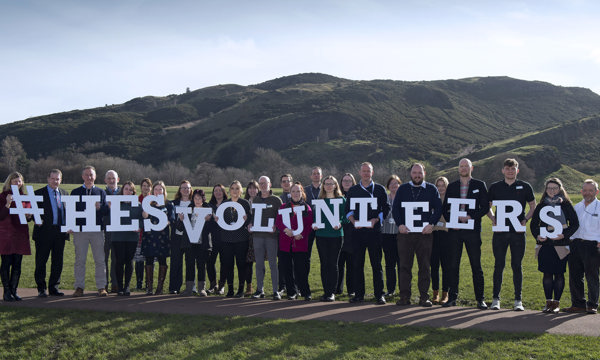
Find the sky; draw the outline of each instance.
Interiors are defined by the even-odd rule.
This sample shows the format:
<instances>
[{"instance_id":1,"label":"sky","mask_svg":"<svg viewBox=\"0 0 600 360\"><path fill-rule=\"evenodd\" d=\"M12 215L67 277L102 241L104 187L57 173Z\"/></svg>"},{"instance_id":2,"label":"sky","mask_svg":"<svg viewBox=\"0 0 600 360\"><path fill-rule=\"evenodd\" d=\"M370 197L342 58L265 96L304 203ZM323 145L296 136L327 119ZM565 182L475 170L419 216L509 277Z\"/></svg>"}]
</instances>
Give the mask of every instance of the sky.
<instances>
[{"instance_id":1,"label":"sky","mask_svg":"<svg viewBox=\"0 0 600 360\"><path fill-rule=\"evenodd\" d=\"M307 72L318 72L355 80L389 79L410 81L456 79L478 76L508 76L519 79L545 81L556 85L584 87L600 94L600 2L593 0L499 1L424 0L368 1L342 0L298 1L114 0L92 1L0 0L0 124L53 113L123 103L133 98L150 95L163 96L220 84L252 85L283 76Z\"/></svg>"}]
</instances>

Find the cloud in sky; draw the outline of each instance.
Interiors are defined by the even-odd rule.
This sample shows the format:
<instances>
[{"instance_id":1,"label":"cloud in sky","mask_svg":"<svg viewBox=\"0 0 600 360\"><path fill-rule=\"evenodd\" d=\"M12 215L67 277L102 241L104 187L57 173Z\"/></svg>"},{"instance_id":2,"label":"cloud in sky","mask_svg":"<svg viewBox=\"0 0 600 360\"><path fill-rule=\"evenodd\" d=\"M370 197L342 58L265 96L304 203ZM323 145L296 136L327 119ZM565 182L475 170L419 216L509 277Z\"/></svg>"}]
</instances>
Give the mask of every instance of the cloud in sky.
<instances>
[{"instance_id":1,"label":"cloud in sky","mask_svg":"<svg viewBox=\"0 0 600 360\"><path fill-rule=\"evenodd\" d=\"M101 2L59 1L25 1L4 3L0 19L0 40L2 44L0 124L55 112L94 107L123 102L135 97L149 95L161 96L223 83L251 84L302 72L320 72L357 80L383 79L404 80L426 80L503 75L529 80L547 81L557 85L587 87L600 94L600 49L596 43L600 28L596 18L600 5L592 1L547 1L542 3L482 1L461 1L449 3L442 1L314 1L301 2L275 1L258 2L136 1L105 1Z\"/></svg>"}]
</instances>

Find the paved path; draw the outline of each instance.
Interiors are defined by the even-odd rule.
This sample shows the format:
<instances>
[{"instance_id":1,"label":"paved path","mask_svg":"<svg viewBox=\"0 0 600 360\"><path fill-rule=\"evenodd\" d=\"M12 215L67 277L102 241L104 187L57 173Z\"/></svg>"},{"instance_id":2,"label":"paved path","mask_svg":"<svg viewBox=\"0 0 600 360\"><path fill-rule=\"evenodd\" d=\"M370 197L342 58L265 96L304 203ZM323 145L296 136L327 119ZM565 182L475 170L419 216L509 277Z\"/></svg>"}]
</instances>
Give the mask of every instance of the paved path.
<instances>
[{"instance_id":1,"label":"paved path","mask_svg":"<svg viewBox=\"0 0 600 360\"><path fill-rule=\"evenodd\" d=\"M24 300L20 302L1 303L0 306L19 307L31 307L61 309L75 309L101 311L197 314L270 318L280 318L292 320L326 320L394 324L461 329L513 332L521 332L600 336L600 315L570 314L563 313L555 315L534 311L515 312L509 309L497 311L482 311L475 308L459 307L444 308L437 306L427 309L416 306L401 307L391 304L380 306L369 303L355 305L344 302L325 303L316 301L306 302L302 300L291 301L285 300L281 301L225 298L221 297L184 297L176 295L146 296L140 293L134 293L129 297L118 297L112 294L106 298L100 298L90 291L80 298L70 297L73 291L63 290L67 296L38 298L36 289L19 289L19 294Z\"/></svg>"}]
</instances>

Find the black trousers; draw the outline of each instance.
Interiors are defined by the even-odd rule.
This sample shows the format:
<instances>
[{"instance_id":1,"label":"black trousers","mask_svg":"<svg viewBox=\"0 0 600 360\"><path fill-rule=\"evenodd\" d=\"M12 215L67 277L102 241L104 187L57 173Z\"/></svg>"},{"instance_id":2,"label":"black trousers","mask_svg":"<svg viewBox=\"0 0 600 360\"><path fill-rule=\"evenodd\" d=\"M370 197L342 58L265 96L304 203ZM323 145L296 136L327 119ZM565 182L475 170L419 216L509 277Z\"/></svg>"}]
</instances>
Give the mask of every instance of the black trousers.
<instances>
[{"instance_id":1,"label":"black trousers","mask_svg":"<svg viewBox=\"0 0 600 360\"><path fill-rule=\"evenodd\" d=\"M221 256L221 258L219 273L219 281L225 282L226 278L225 271L223 266L222 255L221 255L223 246L221 241L213 238L212 246L212 250L208 259L207 260L206 270L209 281L216 283L217 281L216 267L216 263L217 257Z\"/></svg>"},{"instance_id":2,"label":"black trousers","mask_svg":"<svg viewBox=\"0 0 600 360\"><path fill-rule=\"evenodd\" d=\"M238 272L238 290L244 288L246 275L246 259L249 243L247 240L246 241L230 243L228 242L223 242L222 247L221 262L223 266L226 280L230 289L233 289L234 279L234 266L237 266Z\"/></svg>"},{"instance_id":3,"label":"black trousers","mask_svg":"<svg viewBox=\"0 0 600 360\"><path fill-rule=\"evenodd\" d=\"M481 264L481 235L479 231L471 230L451 230L448 234L448 239L451 246L449 253L451 257L450 283L449 300L456 300L458 296L458 292L460 273L460 266L463 249L463 243L466 249L469 259L472 272L472 278L475 296L476 300L480 301L484 301L484 276Z\"/></svg>"},{"instance_id":4,"label":"black trousers","mask_svg":"<svg viewBox=\"0 0 600 360\"><path fill-rule=\"evenodd\" d=\"M194 282L195 278L196 268L197 270L197 276L198 282L205 282L206 265L209 258L211 254L210 250L203 249L201 244L192 244L190 249L186 253L185 261L186 265L186 282Z\"/></svg>"},{"instance_id":5,"label":"black trousers","mask_svg":"<svg viewBox=\"0 0 600 360\"><path fill-rule=\"evenodd\" d=\"M321 278L325 296L333 295L336 289L338 274L338 261L343 241L343 237L316 237L317 250L319 254L321 273Z\"/></svg>"},{"instance_id":6,"label":"black trousers","mask_svg":"<svg viewBox=\"0 0 600 360\"><path fill-rule=\"evenodd\" d=\"M354 293L353 286L353 264L352 253L347 251L341 250L338 260L338 276L336 288L336 293L342 294L344 286L344 274L345 276L345 281L348 294Z\"/></svg>"},{"instance_id":7,"label":"black trousers","mask_svg":"<svg viewBox=\"0 0 600 360\"><path fill-rule=\"evenodd\" d=\"M311 292L308 280L309 258L308 252L291 252L281 251L279 260L281 263L283 270L284 277L286 278L286 292L288 296L297 295L297 287L303 297L310 296Z\"/></svg>"},{"instance_id":8,"label":"black trousers","mask_svg":"<svg viewBox=\"0 0 600 360\"><path fill-rule=\"evenodd\" d=\"M524 256L526 240L525 233L495 232L492 238L492 246L495 259L493 278L493 298L500 299L500 295L503 278L503 273L505 265L506 254L509 246L511 253L511 266L513 273L514 295L514 300L521 300L522 294L522 282L523 278L522 271L522 260Z\"/></svg>"},{"instance_id":9,"label":"black trousers","mask_svg":"<svg viewBox=\"0 0 600 360\"><path fill-rule=\"evenodd\" d=\"M570 246L570 253L568 261L569 271L569 283L571 295L572 306L584 308L587 306L594 308L598 308L599 292L599 278L600 256L597 246L597 242L579 239L575 239ZM586 303L584 293L584 275L587 282L588 290L588 299Z\"/></svg>"},{"instance_id":10,"label":"black trousers","mask_svg":"<svg viewBox=\"0 0 600 360\"><path fill-rule=\"evenodd\" d=\"M442 271L442 277L441 281L442 291L448 292L450 287L451 267L451 262L454 255L451 250L453 249L447 231L433 231L433 240L430 264L431 270L431 284L432 290L436 290L439 291L440 287L440 266Z\"/></svg>"},{"instance_id":11,"label":"black trousers","mask_svg":"<svg viewBox=\"0 0 600 360\"><path fill-rule=\"evenodd\" d=\"M60 232L59 226L55 226L54 233L40 240L35 241L35 247L36 251L35 256L35 264L34 277L38 291L43 291L48 288L53 289L57 289L60 283L63 266L63 257L65 244L65 240ZM46 287L46 265L50 255L51 257L50 278Z\"/></svg>"},{"instance_id":12,"label":"black trousers","mask_svg":"<svg viewBox=\"0 0 600 360\"><path fill-rule=\"evenodd\" d=\"M114 254L111 252L112 246L112 237L110 232L104 231L104 237L105 241L104 243L105 263L106 273L107 287L109 283L113 286L116 286L115 279L116 259Z\"/></svg>"},{"instance_id":13,"label":"black trousers","mask_svg":"<svg viewBox=\"0 0 600 360\"><path fill-rule=\"evenodd\" d=\"M0 270L0 277L4 288L10 288L16 291L18 286L21 273L21 269L22 259L23 255L17 254L11 254L9 255L1 255Z\"/></svg>"},{"instance_id":14,"label":"black trousers","mask_svg":"<svg viewBox=\"0 0 600 360\"><path fill-rule=\"evenodd\" d=\"M388 294L393 294L399 281L400 273L400 267L398 251L397 244L397 234L382 234L382 246L385 262L386 285Z\"/></svg>"},{"instance_id":15,"label":"black trousers","mask_svg":"<svg viewBox=\"0 0 600 360\"><path fill-rule=\"evenodd\" d=\"M115 272L116 284L119 291L123 291L124 289L129 287L133 271L133 260L138 242L120 241L113 241L111 245L112 247L112 253L115 258Z\"/></svg>"},{"instance_id":16,"label":"black trousers","mask_svg":"<svg viewBox=\"0 0 600 360\"><path fill-rule=\"evenodd\" d=\"M354 249L353 256L354 284L355 296L359 298L364 298L365 294L365 281L364 272L365 254L368 248L369 257L372 269L373 277L374 294L376 298L383 296L383 271L381 263L382 257L382 241L380 232L372 229L364 228L353 230L353 237Z\"/></svg>"},{"instance_id":17,"label":"black trousers","mask_svg":"<svg viewBox=\"0 0 600 360\"><path fill-rule=\"evenodd\" d=\"M183 280L184 255L187 263L187 260L190 256L190 248L172 247L171 250L170 266L169 281L169 292L180 292ZM186 267L187 270L187 264Z\"/></svg>"},{"instance_id":18,"label":"black trousers","mask_svg":"<svg viewBox=\"0 0 600 360\"><path fill-rule=\"evenodd\" d=\"M308 270L310 274L310 265L311 261L312 253L313 246L316 238L316 234L314 230L313 230L309 233L308 240L308 256L309 254L308 261L308 266L309 264Z\"/></svg>"}]
</instances>

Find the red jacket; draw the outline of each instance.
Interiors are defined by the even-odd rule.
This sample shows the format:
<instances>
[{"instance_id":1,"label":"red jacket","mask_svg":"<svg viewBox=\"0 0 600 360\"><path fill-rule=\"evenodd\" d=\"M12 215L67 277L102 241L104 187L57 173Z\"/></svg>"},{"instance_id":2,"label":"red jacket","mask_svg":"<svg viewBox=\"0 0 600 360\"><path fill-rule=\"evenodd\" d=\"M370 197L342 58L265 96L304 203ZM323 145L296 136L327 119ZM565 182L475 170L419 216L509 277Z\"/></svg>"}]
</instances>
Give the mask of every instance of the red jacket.
<instances>
[{"instance_id":1,"label":"red jacket","mask_svg":"<svg viewBox=\"0 0 600 360\"><path fill-rule=\"evenodd\" d=\"M31 255L29 235L29 228L27 223L21 224L18 215L11 215L8 208L6 208L6 198L8 194L12 194L11 190L0 193L0 255L10 255L14 254L27 255ZM22 207L31 208L30 204L24 202ZM10 208L16 208L15 203L13 202Z\"/></svg>"},{"instance_id":2,"label":"red jacket","mask_svg":"<svg viewBox=\"0 0 600 360\"><path fill-rule=\"evenodd\" d=\"M303 224L302 239L295 239L286 235L284 231L286 227L283 222L281 214L278 214L276 220L275 225L279 232L279 250L286 252L308 252L308 237L312 229L313 218L312 215L312 210L308 204L302 203L307 207L303 212L302 220ZM291 229L295 231L298 227L297 215L292 211L290 218ZM294 205L290 202L284 204L279 208L281 209L292 207L299 205Z\"/></svg>"}]
</instances>

